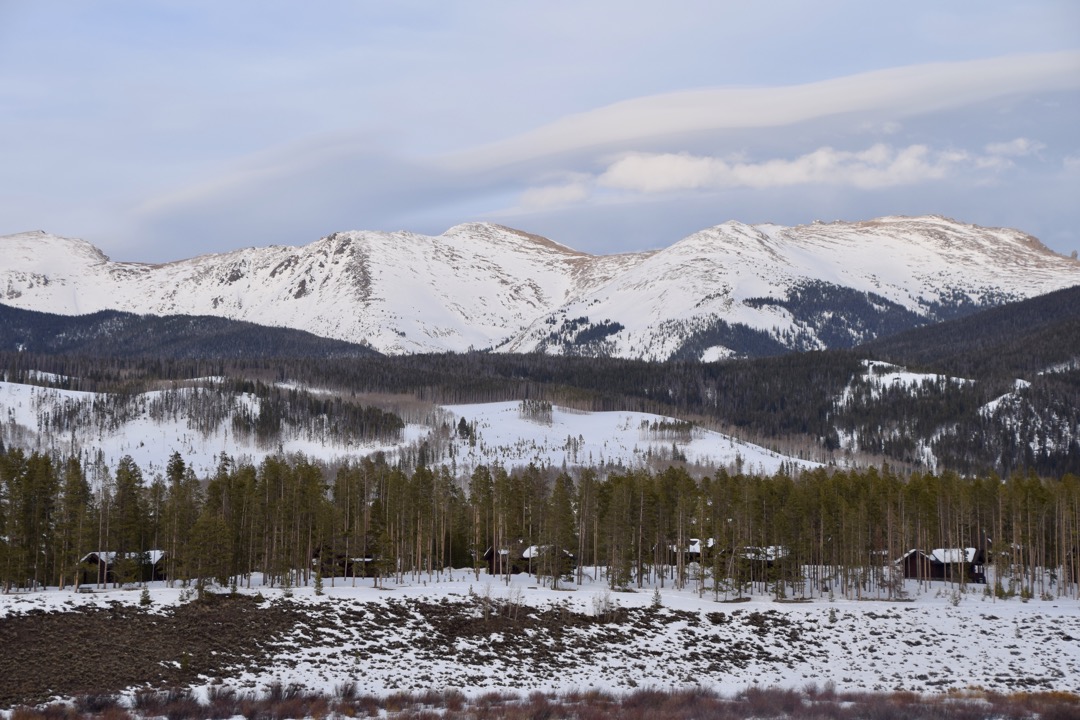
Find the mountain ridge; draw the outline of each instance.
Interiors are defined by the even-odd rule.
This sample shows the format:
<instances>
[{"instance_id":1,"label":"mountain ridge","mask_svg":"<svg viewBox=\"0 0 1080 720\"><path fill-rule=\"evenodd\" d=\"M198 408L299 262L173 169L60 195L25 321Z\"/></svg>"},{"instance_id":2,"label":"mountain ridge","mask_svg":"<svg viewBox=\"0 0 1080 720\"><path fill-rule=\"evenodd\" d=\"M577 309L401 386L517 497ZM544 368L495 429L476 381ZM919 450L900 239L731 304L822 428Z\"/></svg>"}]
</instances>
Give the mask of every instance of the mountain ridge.
<instances>
[{"instance_id":1,"label":"mountain ridge","mask_svg":"<svg viewBox=\"0 0 1080 720\"><path fill-rule=\"evenodd\" d=\"M867 221L820 223L790 227L732 221L704 229L660 250L593 256L537 235L491 223L463 223L435 237L406 232L347 231L333 233L308 245L246 248L156 265L113 261L88 242L35 232L0 237L0 250L9 261L0 270L0 301L16 307L66 315L112 310L157 315L206 315L307 331L323 337L366 344L386 354L482 350L618 356L657 360L681 357L704 359L855 345L876 338L883 324L902 330L1080 283L1080 262L1053 253L1035 238L1016 230L980 227L937 216L909 218L890 216ZM825 310L832 299L847 306Z\"/></svg>"}]
</instances>

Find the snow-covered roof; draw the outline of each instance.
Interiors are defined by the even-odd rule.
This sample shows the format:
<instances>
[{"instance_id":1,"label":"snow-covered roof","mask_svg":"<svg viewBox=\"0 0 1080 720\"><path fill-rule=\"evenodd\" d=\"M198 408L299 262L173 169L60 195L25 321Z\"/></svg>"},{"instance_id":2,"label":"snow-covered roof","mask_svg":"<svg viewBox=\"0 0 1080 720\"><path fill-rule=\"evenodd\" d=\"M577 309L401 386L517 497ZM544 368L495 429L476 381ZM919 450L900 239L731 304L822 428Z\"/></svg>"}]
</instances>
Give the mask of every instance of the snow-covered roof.
<instances>
[{"instance_id":1,"label":"snow-covered roof","mask_svg":"<svg viewBox=\"0 0 1080 720\"><path fill-rule=\"evenodd\" d=\"M975 548L967 547L969 548L939 548L931 551L930 557L936 561L944 564L959 563L963 562L970 563L974 561L977 551Z\"/></svg>"},{"instance_id":2,"label":"snow-covered roof","mask_svg":"<svg viewBox=\"0 0 1080 720\"><path fill-rule=\"evenodd\" d=\"M700 554L702 551L702 540L698 538L690 538L688 546L686 548L686 552ZM709 538L704 541L706 548L711 549L715 544L714 538ZM679 548L676 544L671 544L669 549L673 552L678 552Z\"/></svg>"},{"instance_id":3,"label":"snow-covered roof","mask_svg":"<svg viewBox=\"0 0 1080 720\"><path fill-rule=\"evenodd\" d=\"M945 564L962 563L970 563L974 562L978 551L974 548L969 547L967 548L939 548L931 550L928 554L916 549L911 549L895 562L901 562L908 557L916 553L922 554L933 562Z\"/></svg>"},{"instance_id":4,"label":"snow-covered roof","mask_svg":"<svg viewBox=\"0 0 1080 720\"><path fill-rule=\"evenodd\" d=\"M702 553L702 540L697 538L691 538L690 544L688 550L693 553ZM712 548L715 544L713 538L709 538L704 541L707 548Z\"/></svg>"},{"instance_id":5,"label":"snow-covered roof","mask_svg":"<svg viewBox=\"0 0 1080 720\"><path fill-rule=\"evenodd\" d=\"M551 545L532 545L522 551L521 557L526 560L539 557L546 551L550 549ZM572 553L564 549L563 554L572 557Z\"/></svg>"},{"instance_id":6,"label":"snow-covered roof","mask_svg":"<svg viewBox=\"0 0 1080 720\"><path fill-rule=\"evenodd\" d=\"M115 551L94 551L83 557L79 562L87 562L104 560L108 564L112 564L117 554ZM165 553L163 550L150 550L143 553L128 553L124 555L127 557L138 558L144 554L150 564L156 564L164 557Z\"/></svg>"}]
</instances>

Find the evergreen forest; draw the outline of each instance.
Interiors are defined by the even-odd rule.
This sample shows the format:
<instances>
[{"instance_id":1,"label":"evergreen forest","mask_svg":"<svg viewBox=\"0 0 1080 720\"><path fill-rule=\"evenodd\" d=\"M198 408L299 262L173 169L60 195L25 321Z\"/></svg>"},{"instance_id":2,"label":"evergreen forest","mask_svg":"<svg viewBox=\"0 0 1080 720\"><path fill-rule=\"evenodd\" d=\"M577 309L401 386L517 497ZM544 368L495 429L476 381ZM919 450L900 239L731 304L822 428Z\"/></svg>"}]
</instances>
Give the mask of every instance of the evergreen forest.
<instances>
[{"instance_id":1,"label":"evergreen forest","mask_svg":"<svg viewBox=\"0 0 1080 720\"><path fill-rule=\"evenodd\" d=\"M536 547L526 568L556 587L580 582L582 572L600 572L614 591L658 583L728 598L767 592L780 599L824 596L904 598L896 562L912 549L973 547L983 553L992 579L983 591L1002 597L1080 597L1080 478L1072 474L1051 480L1024 473L1007 477L916 473L905 477L888 467L851 470L824 469L763 477L726 472L694 477L683 467L598 473L591 467L569 472L531 466L511 470L480 465L461 483L443 466L393 467L378 456L328 469L301 457L269 457L256 467L223 457L213 477L197 478L177 452L169 459L164 477L147 478L128 457L114 471L83 467L76 458L56 458L11 447L0 456L0 581L5 591L91 582L133 583L147 580L151 551L164 551L162 572L169 581L197 587L250 585L253 575L280 586L386 581L407 575L436 582L449 567L507 572L509 568L484 560L488 548ZM115 576L101 579L94 564L80 562L92 551L116 553ZM973 581L962 573L950 579L959 585Z\"/></svg>"}]
</instances>

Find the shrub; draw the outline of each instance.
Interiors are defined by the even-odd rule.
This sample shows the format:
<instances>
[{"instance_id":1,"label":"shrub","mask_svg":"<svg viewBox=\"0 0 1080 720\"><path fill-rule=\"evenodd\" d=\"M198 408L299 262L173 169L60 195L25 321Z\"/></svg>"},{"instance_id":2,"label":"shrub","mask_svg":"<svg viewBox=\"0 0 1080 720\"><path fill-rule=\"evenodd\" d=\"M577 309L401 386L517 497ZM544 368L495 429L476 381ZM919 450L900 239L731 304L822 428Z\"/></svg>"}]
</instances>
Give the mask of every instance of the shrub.
<instances>
[{"instance_id":1,"label":"shrub","mask_svg":"<svg viewBox=\"0 0 1080 720\"><path fill-rule=\"evenodd\" d=\"M443 695L443 705L446 710L453 712L460 712L466 704L466 696L461 692L455 689L446 689Z\"/></svg>"},{"instance_id":2,"label":"shrub","mask_svg":"<svg viewBox=\"0 0 1080 720\"><path fill-rule=\"evenodd\" d=\"M89 694L78 697L75 702L75 706L78 712L83 715L96 715L103 714L107 709L118 707L118 697L113 694L103 693L101 694Z\"/></svg>"},{"instance_id":3,"label":"shrub","mask_svg":"<svg viewBox=\"0 0 1080 720\"><path fill-rule=\"evenodd\" d=\"M78 716L74 708L67 704L63 703L51 703L40 710L40 716L45 720L77 720Z\"/></svg>"},{"instance_id":4,"label":"shrub","mask_svg":"<svg viewBox=\"0 0 1080 720\"><path fill-rule=\"evenodd\" d=\"M204 718L203 708L189 689L172 689L165 692L164 716L169 720L188 720L192 718Z\"/></svg>"},{"instance_id":5,"label":"shrub","mask_svg":"<svg viewBox=\"0 0 1080 720\"><path fill-rule=\"evenodd\" d=\"M235 690L229 687L221 686L211 686L208 690L208 711L207 716L213 720L221 720L241 714L240 709L240 701Z\"/></svg>"}]
</instances>

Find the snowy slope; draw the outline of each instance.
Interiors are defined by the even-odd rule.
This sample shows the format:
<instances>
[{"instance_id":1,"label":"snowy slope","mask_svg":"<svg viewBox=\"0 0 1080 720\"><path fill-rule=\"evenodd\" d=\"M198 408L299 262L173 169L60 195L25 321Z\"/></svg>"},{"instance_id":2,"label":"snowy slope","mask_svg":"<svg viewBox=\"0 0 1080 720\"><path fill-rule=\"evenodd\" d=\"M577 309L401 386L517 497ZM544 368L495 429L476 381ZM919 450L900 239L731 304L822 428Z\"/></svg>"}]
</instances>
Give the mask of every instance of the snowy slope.
<instances>
[{"instance_id":1,"label":"snowy slope","mask_svg":"<svg viewBox=\"0 0 1080 720\"><path fill-rule=\"evenodd\" d=\"M803 330L788 311L774 304L746 303L751 298L785 299L791 290L813 280L881 297L919 316L928 316L936 302L948 306L958 301L989 305L1034 296L1080 283L1080 262L1054 254L1032 238L1014 230L981 228L937 217L913 218L888 217L864 223L824 223L788 228L770 225L753 226L732 222L701 231L627 269L607 284L561 310L562 316L617 320L627 328L613 339L613 354L664 359L675 349L686 332L717 318L774 333ZM538 323L515 343L514 349L531 350L544 332L543 323Z\"/></svg>"},{"instance_id":2,"label":"snowy slope","mask_svg":"<svg viewBox=\"0 0 1080 720\"><path fill-rule=\"evenodd\" d=\"M393 450L391 446L348 444L337 444L304 433L288 432L280 443L272 447L261 446L251 437L237 437L227 420L210 427L201 426L198 420L186 416L155 418L149 408L160 392L150 392L134 397L129 405L137 409L130 418L117 422L110 419L110 413L96 414L92 409L96 402L104 406L104 397L98 394L4 382L0 382L0 438L5 445L46 452L81 455L85 466L90 467L99 456L106 467L114 470L121 457L131 456L147 478L162 474L171 454L177 451L200 477L212 475L222 454L257 463L271 454L302 453L309 457L330 461L339 458ZM51 431L52 417L69 414L85 418L72 433ZM258 408L259 399L249 393L235 397L234 410ZM405 437L415 439L422 432L417 428L408 428Z\"/></svg>"},{"instance_id":3,"label":"snowy slope","mask_svg":"<svg viewBox=\"0 0 1080 720\"><path fill-rule=\"evenodd\" d=\"M299 329L352 342L367 341L379 351L395 354L493 348L503 351L591 352L666 360L694 333L722 321L754 328L791 347L793 333L802 337L802 346L826 347L820 333L830 317L800 318L782 303L809 283L867 294L869 311L891 304L915 318L933 318L957 304L986 305L1025 298L1080 283L1080 262L1051 252L1035 239L1015 230L982 228L939 217L886 217L871 221L787 227L730 222L701 231L661 251L593 257L537 236L491 224L461 224L436 237L403 232L342 232L301 247L251 248L159 265L112 262L87 242L30 232L0 238L0 303L66 315L113 309L149 314L213 315ZM730 348L717 345L695 354L722 358Z\"/></svg>"},{"instance_id":4,"label":"snowy slope","mask_svg":"<svg viewBox=\"0 0 1080 720\"><path fill-rule=\"evenodd\" d=\"M211 425L184 414L155 414L152 403L161 393L157 391L135 396L125 403L131 412L94 411L110 407L103 395L0 381L0 439L6 445L47 452L81 455L87 467L98 457L112 470L123 456L131 456L148 478L163 472L169 457L177 451L199 476L212 475L222 454L257 464L269 455L300 453L311 458L329 461L358 458L380 452L392 457L430 438L434 426L408 425L399 443L389 444L335 441L304 428L284 427L281 440L269 447L248 436L236 435L229 416ZM450 406L433 425L441 425L446 418L463 419L475 426L474 444L457 437L455 444L431 461L450 465L460 474L468 474L477 464L500 464L508 468L534 463L540 466L568 467L607 464L612 466L641 467L653 462L669 464L675 449L689 461L719 467L737 466L748 472L775 473L782 465L808 467L816 463L790 458L729 436L699 428L675 439L661 433L650 433L642 426L672 419L644 413L618 412L587 413L554 407L550 424L536 423L520 417L518 402ZM257 416L260 398L243 393L230 400L234 414L245 409ZM55 431L54 418L78 417L73 430ZM209 379L207 391L224 393ZM179 392L194 393L204 390L187 387Z\"/></svg>"},{"instance_id":5,"label":"snowy slope","mask_svg":"<svg viewBox=\"0 0 1080 720\"><path fill-rule=\"evenodd\" d=\"M737 464L746 472L773 474L781 469L781 465L813 467L816 463L791 458L717 432L695 427L683 436L650 431L648 424L673 420L648 413L632 412L583 412L555 406L552 410L550 422L538 422L524 418L517 402L446 406L454 417L475 425L476 443L459 441L454 460L459 471L470 472L476 465L497 462L507 466L534 464L541 466L594 466L608 464L639 468L653 461L668 464L676 451L689 462L724 467Z\"/></svg>"},{"instance_id":6,"label":"snowy slope","mask_svg":"<svg viewBox=\"0 0 1080 720\"><path fill-rule=\"evenodd\" d=\"M957 378L935 373L913 372L904 367L885 362L865 359L860 361L865 369L860 379L869 386L870 395L875 398L880 397L882 388L899 387L909 389L917 387L925 383L937 384L944 383L964 384L974 382L965 378ZM852 397L852 388L850 384L838 401L838 405L845 405Z\"/></svg>"}]
</instances>

